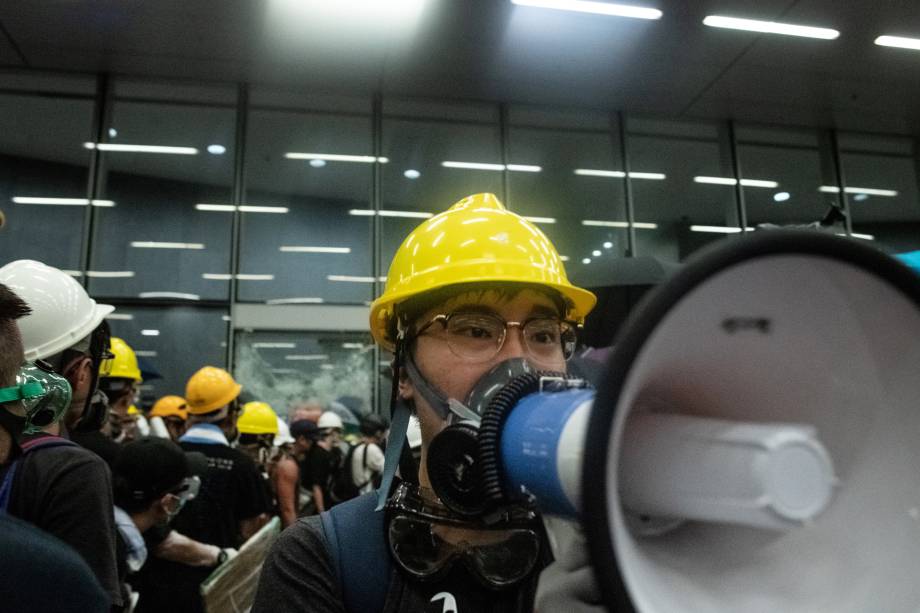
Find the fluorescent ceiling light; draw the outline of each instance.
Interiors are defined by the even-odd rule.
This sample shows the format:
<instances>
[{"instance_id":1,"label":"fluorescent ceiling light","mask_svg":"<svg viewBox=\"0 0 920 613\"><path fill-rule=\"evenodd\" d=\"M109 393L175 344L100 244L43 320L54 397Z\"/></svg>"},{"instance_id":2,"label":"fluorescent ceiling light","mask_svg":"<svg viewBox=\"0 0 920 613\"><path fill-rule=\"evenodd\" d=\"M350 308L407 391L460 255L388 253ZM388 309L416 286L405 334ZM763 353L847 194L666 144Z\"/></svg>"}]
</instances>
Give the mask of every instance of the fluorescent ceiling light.
<instances>
[{"instance_id":1,"label":"fluorescent ceiling light","mask_svg":"<svg viewBox=\"0 0 920 613\"><path fill-rule=\"evenodd\" d=\"M402 174L408 179L414 180L419 178L421 174L418 170L412 169L408 169Z\"/></svg>"},{"instance_id":2,"label":"fluorescent ceiling light","mask_svg":"<svg viewBox=\"0 0 920 613\"><path fill-rule=\"evenodd\" d=\"M278 251L292 253L319 253L342 254L352 253L350 247L335 247L313 246L281 246Z\"/></svg>"},{"instance_id":3,"label":"fluorescent ceiling light","mask_svg":"<svg viewBox=\"0 0 920 613\"><path fill-rule=\"evenodd\" d=\"M143 329L140 331L142 336L159 336L161 332L157 329Z\"/></svg>"},{"instance_id":4,"label":"fluorescent ceiling light","mask_svg":"<svg viewBox=\"0 0 920 613\"><path fill-rule=\"evenodd\" d=\"M226 322L230 322L232 320L231 316L227 315L222 315L222 320Z\"/></svg>"},{"instance_id":5,"label":"fluorescent ceiling light","mask_svg":"<svg viewBox=\"0 0 920 613\"><path fill-rule=\"evenodd\" d=\"M287 368L273 368L269 371L275 374L301 374L299 370L295 369Z\"/></svg>"},{"instance_id":6,"label":"fluorescent ceiling light","mask_svg":"<svg viewBox=\"0 0 920 613\"><path fill-rule=\"evenodd\" d=\"M271 299L266 301L266 304L271 305L298 304L316 304L323 303L325 299L318 297L292 297L288 298Z\"/></svg>"},{"instance_id":7,"label":"fluorescent ceiling light","mask_svg":"<svg viewBox=\"0 0 920 613\"><path fill-rule=\"evenodd\" d=\"M782 191L784 192L778 192L773 195L774 201L779 202L784 202L789 200L791 196L789 192Z\"/></svg>"},{"instance_id":8,"label":"fluorescent ceiling light","mask_svg":"<svg viewBox=\"0 0 920 613\"><path fill-rule=\"evenodd\" d=\"M362 209L353 209L348 211L350 215L359 216L371 216L378 215L382 217L420 218L428 218L433 217L433 213L412 211L382 210L378 211Z\"/></svg>"},{"instance_id":9,"label":"fluorescent ceiling light","mask_svg":"<svg viewBox=\"0 0 920 613\"><path fill-rule=\"evenodd\" d=\"M542 217L524 216L524 219L536 224L556 224L556 218L546 217Z\"/></svg>"},{"instance_id":10,"label":"fluorescent ceiling light","mask_svg":"<svg viewBox=\"0 0 920 613\"><path fill-rule=\"evenodd\" d=\"M148 357L150 358L157 357L158 354L157 351L151 350L135 350L134 352L136 356L141 357Z\"/></svg>"},{"instance_id":11,"label":"fluorescent ceiling light","mask_svg":"<svg viewBox=\"0 0 920 613\"><path fill-rule=\"evenodd\" d=\"M377 278L370 276L360 276L338 275L328 275L327 278L330 281L343 282L372 283L378 280L382 282L386 281L386 277L384 276Z\"/></svg>"},{"instance_id":12,"label":"fluorescent ceiling light","mask_svg":"<svg viewBox=\"0 0 920 613\"><path fill-rule=\"evenodd\" d=\"M579 168L574 170L574 174L582 176L590 176L610 178L625 178L626 174L624 171L616 171L596 169L587 169ZM666 179L665 173L645 172L635 172L631 171L628 176L632 179L657 180L662 180Z\"/></svg>"},{"instance_id":13,"label":"fluorescent ceiling light","mask_svg":"<svg viewBox=\"0 0 920 613\"><path fill-rule=\"evenodd\" d=\"M199 203L195 205L195 210L218 212L233 212L237 210L248 213L274 213L285 214L289 212L289 207L267 206L243 205L237 206L226 204L217 204Z\"/></svg>"},{"instance_id":14,"label":"fluorescent ceiling light","mask_svg":"<svg viewBox=\"0 0 920 613\"><path fill-rule=\"evenodd\" d=\"M597 257L601 256L602 254L603 253L599 250L593 250L592 252L592 256Z\"/></svg>"},{"instance_id":15,"label":"fluorescent ceiling light","mask_svg":"<svg viewBox=\"0 0 920 613\"><path fill-rule=\"evenodd\" d=\"M337 367L336 366L331 364L325 364L325 363L320 365L320 368L324 370L333 370Z\"/></svg>"},{"instance_id":16,"label":"fluorescent ceiling light","mask_svg":"<svg viewBox=\"0 0 920 613\"><path fill-rule=\"evenodd\" d=\"M212 144L207 146L207 151L214 155L223 155L226 151L226 147L222 145L216 144Z\"/></svg>"},{"instance_id":17,"label":"fluorescent ceiling light","mask_svg":"<svg viewBox=\"0 0 920 613\"><path fill-rule=\"evenodd\" d=\"M452 161L443 161L441 165L447 168L498 171L503 171L505 170L523 172L532 172L534 173L542 171L542 167L535 165L509 164L508 165L502 164Z\"/></svg>"},{"instance_id":18,"label":"fluorescent ceiling light","mask_svg":"<svg viewBox=\"0 0 920 613\"><path fill-rule=\"evenodd\" d=\"M161 242L146 241L134 241L129 244L134 248L148 248L171 249L203 250L205 248L204 244L200 243Z\"/></svg>"},{"instance_id":19,"label":"fluorescent ceiling light","mask_svg":"<svg viewBox=\"0 0 920 613\"><path fill-rule=\"evenodd\" d=\"M886 35L877 37L874 41L876 45L894 47L915 50L920 50L920 39Z\"/></svg>"},{"instance_id":20,"label":"fluorescent ceiling light","mask_svg":"<svg viewBox=\"0 0 920 613\"><path fill-rule=\"evenodd\" d=\"M300 355L294 354L296 355L286 355L284 359L292 361L304 361L327 360L329 356L325 354L308 354Z\"/></svg>"},{"instance_id":21,"label":"fluorescent ceiling light","mask_svg":"<svg viewBox=\"0 0 920 613\"><path fill-rule=\"evenodd\" d=\"M585 264L589 264L591 263L591 259L586 257L582 259L582 263Z\"/></svg>"},{"instance_id":22,"label":"fluorescent ceiling light","mask_svg":"<svg viewBox=\"0 0 920 613\"><path fill-rule=\"evenodd\" d=\"M565 255L560 255L560 259L562 262L566 262L570 260L569 256Z\"/></svg>"},{"instance_id":23,"label":"fluorescent ceiling light","mask_svg":"<svg viewBox=\"0 0 920 613\"><path fill-rule=\"evenodd\" d=\"M662 12L658 9L585 0L512 0L512 4L522 6L579 12L621 17L655 20L662 18Z\"/></svg>"},{"instance_id":24,"label":"fluorescent ceiling light","mask_svg":"<svg viewBox=\"0 0 920 613\"><path fill-rule=\"evenodd\" d=\"M75 206L83 206L90 205L98 207L115 207L115 202L110 200L75 198L57 198L16 196L12 198L12 202L19 204L46 205Z\"/></svg>"},{"instance_id":25,"label":"fluorescent ceiling light","mask_svg":"<svg viewBox=\"0 0 920 613\"><path fill-rule=\"evenodd\" d=\"M195 294L178 292L162 291L154 291L150 292L143 292L139 294L139 298L156 299L177 299L197 301L200 300L200 296Z\"/></svg>"},{"instance_id":26,"label":"fluorescent ceiling light","mask_svg":"<svg viewBox=\"0 0 920 613\"><path fill-rule=\"evenodd\" d=\"M853 187L847 186L844 191L848 194L861 194L873 196L893 197L897 197L899 192L894 190L858 187ZM837 186L825 186L827 185L818 187L820 192L836 194L840 192L840 188Z\"/></svg>"},{"instance_id":27,"label":"fluorescent ceiling light","mask_svg":"<svg viewBox=\"0 0 920 613\"><path fill-rule=\"evenodd\" d=\"M105 316L105 319L114 320L118 320L129 321L134 319L133 314L119 313L111 313Z\"/></svg>"},{"instance_id":28,"label":"fluorescent ceiling light","mask_svg":"<svg viewBox=\"0 0 920 613\"><path fill-rule=\"evenodd\" d=\"M288 152L284 154L284 158L295 160L315 160L341 162L364 163L372 163L377 162L384 163L388 163L388 158L384 157L353 155L314 153Z\"/></svg>"},{"instance_id":29,"label":"fluorescent ceiling light","mask_svg":"<svg viewBox=\"0 0 920 613\"><path fill-rule=\"evenodd\" d=\"M256 342L251 345L253 348L274 349L292 349L296 347L296 343L290 342Z\"/></svg>"},{"instance_id":30,"label":"fluorescent ceiling light","mask_svg":"<svg viewBox=\"0 0 920 613\"><path fill-rule=\"evenodd\" d=\"M257 281L267 281L275 279L273 274L247 274L241 273L236 275L236 280ZM228 273L203 273L201 278L209 280L231 280L234 276Z\"/></svg>"},{"instance_id":31,"label":"fluorescent ceiling light","mask_svg":"<svg viewBox=\"0 0 920 613\"><path fill-rule=\"evenodd\" d=\"M360 350L365 348L365 345L362 343L348 342L342 343L342 348L347 349L356 349Z\"/></svg>"},{"instance_id":32,"label":"fluorescent ceiling light","mask_svg":"<svg viewBox=\"0 0 920 613\"><path fill-rule=\"evenodd\" d=\"M95 271L89 270L85 272L87 276L93 278L131 278L135 276L135 271Z\"/></svg>"},{"instance_id":33,"label":"fluorescent ceiling light","mask_svg":"<svg viewBox=\"0 0 920 613\"><path fill-rule=\"evenodd\" d=\"M840 33L832 29L749 19L738 18L716 15L710 15L703 19L704 26L759 32L830 40L838 37Z\"/></svg>"},{"instance_id":34,"label":"fluorescent ceiling light","mask_svg":"<svg viewBox=\"0 0 920 613\"><path fill-rule=\"evenodd\" d=\"M186 155L194 155L198 154L198 149L190 147L160 146L148 145L115 144L111 143L99 143L85 142L83 146L87 149L96 149L101 151L120 152L149 153Z\"/></svg>"},{"instance_id":35,"label":"fluorescent ceiling light","mask_svg":"<svg viewBox=\"0 0 920 613\"><path fill-rule=\"evenodd\" d=\"M195 209L203 211L231 212L236 211L236 206L232 205L222 204L213 204L199 203L195 205Z\"/></svg>"},{"instance_id":36,"label":"fluorescent ceiling light","mask_svg":"<svg viewBox=\"0 0 920 613\"><path fill-rule=\"evenodd\" d=\"M716 226L704 225L691 225L689 230L696 232L730 234L742 232L742 229L737 227ZM749 231L753 231L753 228L745 228Z\"/></svg>"},{"instance_id":37,"label":"fluorescent ceiling light","mask_svg":"<svg viewBox=\"0 0 920 613\"><path fill-rule=\"evenodd\" d=\"M587 220L582 220L582 225L586 226L620 228L628 228L629 226L628 222L624 221ZM637 229L657 229L659 224L645 222L634 222L633 227Z\"/></svg>"},{"instance_id":38,"label":"fluorescent ceiling light","mask_svg":"<svg viewBox=\"0 0 920 613\"><path fill-rule=\"evenodd\" d=\"M285 214L289 212L289 207L266 206L240 205L237 209L241 212L248 213L270 213Z\"/></svg>"},{"instance_id":39,"label":"fluorescent ceiling light","mask_svg":"<svg viewBox=\"0 0 920 613\"><path fill-rule=\"evenodd\" d=\"M704 184L724 185L733 186L737 184L737 179L730 177L702 176L694 176L694 182ZM741 186L748 187L775 188L779 186L778 182L770 180L746 179L741 179Z\"/></svg>"}]
</instances>

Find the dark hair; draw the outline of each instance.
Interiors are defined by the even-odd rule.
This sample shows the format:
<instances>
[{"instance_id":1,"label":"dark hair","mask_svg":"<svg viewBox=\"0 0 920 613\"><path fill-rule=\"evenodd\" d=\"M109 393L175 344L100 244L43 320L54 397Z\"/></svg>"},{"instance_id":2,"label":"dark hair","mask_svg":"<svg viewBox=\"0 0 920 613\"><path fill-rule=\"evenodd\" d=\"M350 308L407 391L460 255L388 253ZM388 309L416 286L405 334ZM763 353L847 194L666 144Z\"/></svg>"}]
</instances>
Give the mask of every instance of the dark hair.
<instances>
[{"instance_id":1,"label":"dark hair","mask_svg":"<svg viewBox=\"0 0 920 613\"><path fill-rule=\"evenodd\" d=\"M122 447L113 470L114 502L128 514L141 512L150 507L151 503L178 487L184 478L190 474L189 464L185 454L181 448L171 441L152 437L145 437L131 442Z\"/></svg>"},{"instance_id":2,"label":"dark hair","mask_svg":"<svg viewBox=\"0 0 920 613\"><path fill-rule=\"evenodd\" d=\"M384 431L388 428L388 422L382 415L376 414L370 414L361 418L360 423L360 431L363 436L373 436L378 433Z\"/></svg>"},{"instance_id":3,"label":"dark hair","mask_svg":"<svg viewBox=\"0 0 920 613\"><path fill-rule=\"evenodd\" d=\"M16 325L15 320L28 315L31 311L27 304L5 285L0 283L0 386L7 386L15 380L23 361L23 351L22 340Z\"/></svg>"}]
</instances>

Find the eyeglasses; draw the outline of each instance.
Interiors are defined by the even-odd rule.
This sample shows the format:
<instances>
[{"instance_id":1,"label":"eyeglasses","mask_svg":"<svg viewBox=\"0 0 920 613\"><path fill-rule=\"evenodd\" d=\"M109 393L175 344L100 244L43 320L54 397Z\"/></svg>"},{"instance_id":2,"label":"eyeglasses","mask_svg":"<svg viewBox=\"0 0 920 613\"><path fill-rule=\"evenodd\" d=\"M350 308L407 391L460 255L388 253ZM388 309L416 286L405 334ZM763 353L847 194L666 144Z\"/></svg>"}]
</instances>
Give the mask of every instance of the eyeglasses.
<instances>
[{"instance_id":1,"label":"eyeglasses","mask_svg":"<svg viewBox=\"0 0 920 613\"><path fill-rule=\"evenodd\" d=\"M552 316L536 316L521 322L507 321L495 314L478 312L461 311L437 315L423 325L415 335L420 336L436 323L441 324L446 334L446 341L449 348L455 355L469 362L482 362L490 360L501 351L507 336L508 328L517 326L521 330L524 347L530 358L544 364L567 360L574 354L576 343L575 324Z\"/></svg>"}]
</instances>

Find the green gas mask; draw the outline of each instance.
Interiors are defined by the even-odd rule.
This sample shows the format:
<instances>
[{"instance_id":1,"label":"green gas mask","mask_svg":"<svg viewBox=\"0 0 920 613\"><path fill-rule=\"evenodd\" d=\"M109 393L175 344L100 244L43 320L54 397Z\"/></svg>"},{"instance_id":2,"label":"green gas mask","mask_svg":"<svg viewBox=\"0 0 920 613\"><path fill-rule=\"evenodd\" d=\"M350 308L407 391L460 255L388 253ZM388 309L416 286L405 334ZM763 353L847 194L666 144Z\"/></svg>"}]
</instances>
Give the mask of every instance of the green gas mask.
<instances>
[{"instance_id":1,"label":"green gas mask","mask_svg":"<svg viewBox=\"0 0 920 613\"><path fill-rule=\"evenodd\" d=\"M23 425L21 434L34 434L51 424L59 421L70 406L72 393L70 384L65 378L54 372L50 365L40 360L23 364L16 378L16 384L10 387L0 388L0 404L19 403L22 408L22 412L8 410L4 412L16 417Z\"/></svg>"}]
</instances>

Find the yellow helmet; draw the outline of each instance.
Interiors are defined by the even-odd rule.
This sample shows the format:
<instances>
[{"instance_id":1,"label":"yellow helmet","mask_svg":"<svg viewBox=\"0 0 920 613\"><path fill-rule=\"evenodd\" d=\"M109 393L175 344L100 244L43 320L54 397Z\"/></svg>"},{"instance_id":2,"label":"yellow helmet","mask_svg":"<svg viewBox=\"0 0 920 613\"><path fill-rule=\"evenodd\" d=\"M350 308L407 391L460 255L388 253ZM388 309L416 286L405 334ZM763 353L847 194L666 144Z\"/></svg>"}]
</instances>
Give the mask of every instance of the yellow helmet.
<instances>
[{"instance_id":1,"label":"yellow helmet","mask_svg":"<svg viewBox=\"0 0 920 613\"><path fill-rule=\"evenodd\" d=\"M524 283L548 287L562 295L568 303L565 318L581 323L596 303L595 294L574 286L569 282L558 252L542 231L521 216L506 210L494 194L469 195L441 213L423 222L403 242L397 251L390 266L384 293L371 304L370 327L374 339L384 348L392 351L395 343L393 336L396 305L416 295L451 285L482 282Z\"/></svg>"},{"instance_id":2,"label":"yellow helmet","mask_svg":"<svg viewBox=\"0 0 920 613\"><path fill-rule=\"evenodd\" d=\"M172 416L181 418L182 420L186 420L188 416L187 404L184 398L174 395L167 395L157 400L150 413L150 417L159 417L163 418Z\"/></svg>"},{"instance_id":3,"label":"yellow helmet","mask_svg":"<svg viewBox=\"0 0 920 613\"><path fill-rule=\"evenodd\" d=\"M110 341L110 350L114 357L103 361L100 367L100 376L106 378L120 378L131 379L139 383L143 380L135 352L123 339L116 337L112 337Z\"/></svg>"},{"instance_id":4,"label":"yellow helmet","mask_svg":"<svg viewBox=\"0 0 920 613\"><path fill-rule=\"evenodd\" d=\"M262 402L254 401L246 403L243 407L243 412L237 422L237 428L241 434L270 434L274 435L278 433L278 419L276 414L269 404Z\"/></svg>"},{"instance_id":5,"label":"yellow helmet","mask_svg":"<svg viewBox=\"0 0 920 613\"><path fill-rule=\"evenodd\" d=\"M242 388L227 371L221 368L206 365L191 376L187 383L186 390L187 409L190 414L199 415L218 410L233 401L239 394Z\"/></svg>"},{"instance_id":6,"label":"yellow helmet","mask_svg":"<svg viewBox=\"0 0 920 613\"><path fill-rule=\"evenodd\" d=\"M133 404L128 407L127 414L130 415L135 416L140 415L140 412L136 406L136 405Z\"/></svg>"}]
</instances>

